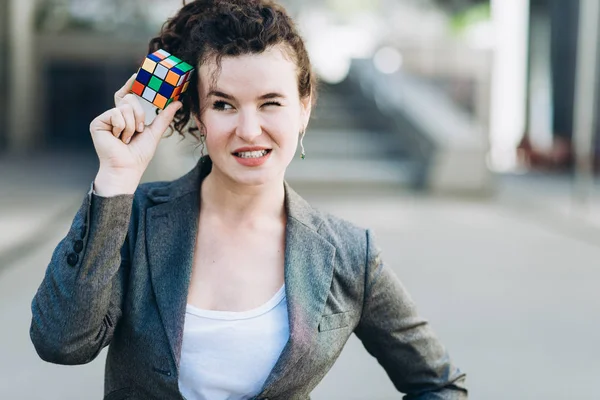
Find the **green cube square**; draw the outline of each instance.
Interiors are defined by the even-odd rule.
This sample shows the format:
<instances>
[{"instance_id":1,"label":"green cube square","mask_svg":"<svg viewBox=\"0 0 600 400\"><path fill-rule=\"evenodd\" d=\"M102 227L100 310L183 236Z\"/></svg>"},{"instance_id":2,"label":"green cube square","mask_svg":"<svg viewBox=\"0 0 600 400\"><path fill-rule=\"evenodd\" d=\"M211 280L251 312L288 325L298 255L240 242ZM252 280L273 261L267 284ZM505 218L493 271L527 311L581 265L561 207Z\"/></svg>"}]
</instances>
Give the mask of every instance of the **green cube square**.
<instances>
[{"instance_id":1,"label":"green cube square","mask_svg":"<svg viewBox=\"0 0 600 400\"><path fill-rule=\"evenodd\" d=\"M182 62L176 66L179 69L185 73L194 68L189 64L185 62Z\"/></svg>"},{"instance_id":2,"label":"green cube square","mask_svg":"<svg viewBox=\"0 0 600 400\"><path fill-rule=\"evenodd\" d=\"M152 76L152 77L149 83L148 84L149 87L157 92L159 91L161 86L163 82L162 80L155 76Z\"/></svg>"},{"instance_id":3,"label":"green cube square","mask_svg":"<svg viewBox=\"0 0 600 400\"><path fill-rule=\"evenodd\" d=\"M168 58L168 59L172 61L175 64L181 63L182 61L182 60L172 55Z\"/></svg>"}]
</instances>

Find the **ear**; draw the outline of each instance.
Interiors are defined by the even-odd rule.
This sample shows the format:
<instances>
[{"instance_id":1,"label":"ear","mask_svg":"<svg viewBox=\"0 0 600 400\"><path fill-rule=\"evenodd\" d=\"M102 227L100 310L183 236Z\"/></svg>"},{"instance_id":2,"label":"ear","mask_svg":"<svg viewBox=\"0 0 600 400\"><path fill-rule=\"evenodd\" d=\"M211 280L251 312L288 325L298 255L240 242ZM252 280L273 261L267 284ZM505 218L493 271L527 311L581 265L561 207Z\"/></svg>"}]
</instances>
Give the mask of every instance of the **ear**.
<instances>
[{"instance_id":1,"label":"ear","mask_svg":"<svg viewBox=\"0 0 600 400\"><path fill-rule=\"evenodd\" d=\"M310 95L303 98L300 100L301 106L301 125L305 130L308 125L309 122L312 109L312 96Z\"/></svg>"},{"instance_id":2,"label":"ear","mask_svg":"<svg viewBox=\"0 0 600 400\"><path fill-rule=\"evenodd\" d=\"M193 118L199 131L201 135L205 135L205 132L203 132L202 124L201 123L197 116L194 113Z\"/></svg>"}]
</instances>

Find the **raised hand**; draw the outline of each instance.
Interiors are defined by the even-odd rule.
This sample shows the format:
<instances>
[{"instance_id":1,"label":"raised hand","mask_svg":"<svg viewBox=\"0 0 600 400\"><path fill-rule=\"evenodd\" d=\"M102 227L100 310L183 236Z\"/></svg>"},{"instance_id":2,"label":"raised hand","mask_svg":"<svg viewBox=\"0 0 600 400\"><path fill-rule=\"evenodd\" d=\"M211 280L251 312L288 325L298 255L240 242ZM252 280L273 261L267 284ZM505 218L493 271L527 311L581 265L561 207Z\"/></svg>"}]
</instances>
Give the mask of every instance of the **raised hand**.
<instances>
[{"instance_id":1,"label":"raised hand","mask_svg":"<svg viewBox=\"0 0 600 400\"><path fill-rule=\"evenodd\" d=\"M150 125L144 126L145 114L138 98L128 92L135 76L132 76L126 84L115 93L115 99L116 107L105 112L93 120L90 125L90 132L100 163L100 168L94 183L94 190L98 195L105 196L134 193L144 172L154 155L160 139L172 122L177 111L183 105L178 101L174 102L161 111Z\"/></svg>"}]
</instances>

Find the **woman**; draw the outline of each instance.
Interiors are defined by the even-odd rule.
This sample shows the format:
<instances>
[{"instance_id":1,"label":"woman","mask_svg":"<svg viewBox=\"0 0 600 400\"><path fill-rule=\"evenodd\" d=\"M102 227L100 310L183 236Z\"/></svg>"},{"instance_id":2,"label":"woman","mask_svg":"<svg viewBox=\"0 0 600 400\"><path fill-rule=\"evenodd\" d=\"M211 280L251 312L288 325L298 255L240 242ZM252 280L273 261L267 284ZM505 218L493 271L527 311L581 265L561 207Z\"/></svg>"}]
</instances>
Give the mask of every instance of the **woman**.
<instances>
[{"instance_id":1,"label":"woman","mask_svg":"<svg viewBox=\"0 0 600 400\"><path fill-rule=\"evenodd\" d=\"M60 364L82 364L92 361L104 347L110 344L106 364L105 399L305 399L329 370L353 331L383 366L397 389L413 399L466 399L464 376L452 363L392 271L382 263L370 232L315 210L286 184L283 177L308 123L315 92L314 78L303 42L283 8L266 0L198 0L184 6L150 44L150 52L161 48L199 67L188 94L162 111L150 126L144 126L144 113L136 97L125 94L127 85L116 94L117 106L96 118L89 127L100 162L99 172L65 239L56 248L44 279L32 303L31 338L41 359ZM209 153L191 172L176 181L138 184L154 152L162 135L171 124L182 134L190 119Z\"/></svg>"}]
</instances>

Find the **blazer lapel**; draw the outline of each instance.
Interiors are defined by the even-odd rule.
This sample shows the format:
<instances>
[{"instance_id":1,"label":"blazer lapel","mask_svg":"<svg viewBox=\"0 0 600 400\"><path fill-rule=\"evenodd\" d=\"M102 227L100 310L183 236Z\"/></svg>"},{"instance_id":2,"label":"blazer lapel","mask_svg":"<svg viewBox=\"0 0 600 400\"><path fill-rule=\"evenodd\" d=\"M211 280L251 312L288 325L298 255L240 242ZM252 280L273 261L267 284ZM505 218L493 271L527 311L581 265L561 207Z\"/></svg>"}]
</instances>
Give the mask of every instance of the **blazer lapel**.
<instances>
[{"instance_id":1,"label":"blazer lapel","mask_svg":"<svg viewBox=\"0 0 600 400\"><path fill-rule=\"evenodd\" d=\"M182 338L181 334L185 316L185 309L193 262L193 253L197 230L197 201L193 201L197 196L189 194L184 197L149 209L147 215L147 223L146 244L152 284L161 318L169 340L174 359L178 366Z\"/></svg>"},{"instance_id":2,"label":"blazer lapel","mask_svg":"<svg viewBox=\"0 0 600 400\"><path fill-rule=\"evenodd\" d=\"M206 163L202 158L194 170L183 177L164 187L159 187L150 191L149 197L158 204L148 209L146 217L146 246L151 280L159 311L177 368L179 367L186 303L192 268L194 251L198 228L198 220L200 203L199 192L201 181L208 173L204 167Z\"/></svg>"},{"instance_id":3,"label":"blazer lapel","mask_svg":"<svg viewBox=\"0 0 600 400\"><path fill-rule=\"evenodd\" d=\"M289 187L286 182L286 205L288 216L286 231L285 270L286 291L290 329L290 337L279 358L264 385L260 397L276 395L277 384L282 378L291 373L295 365L311 348L313 342L316 338L318 325L330 290L334 265L335 247L317 233L317 229L323 220L302 198Z\"/></svg>"}]
</instances>

